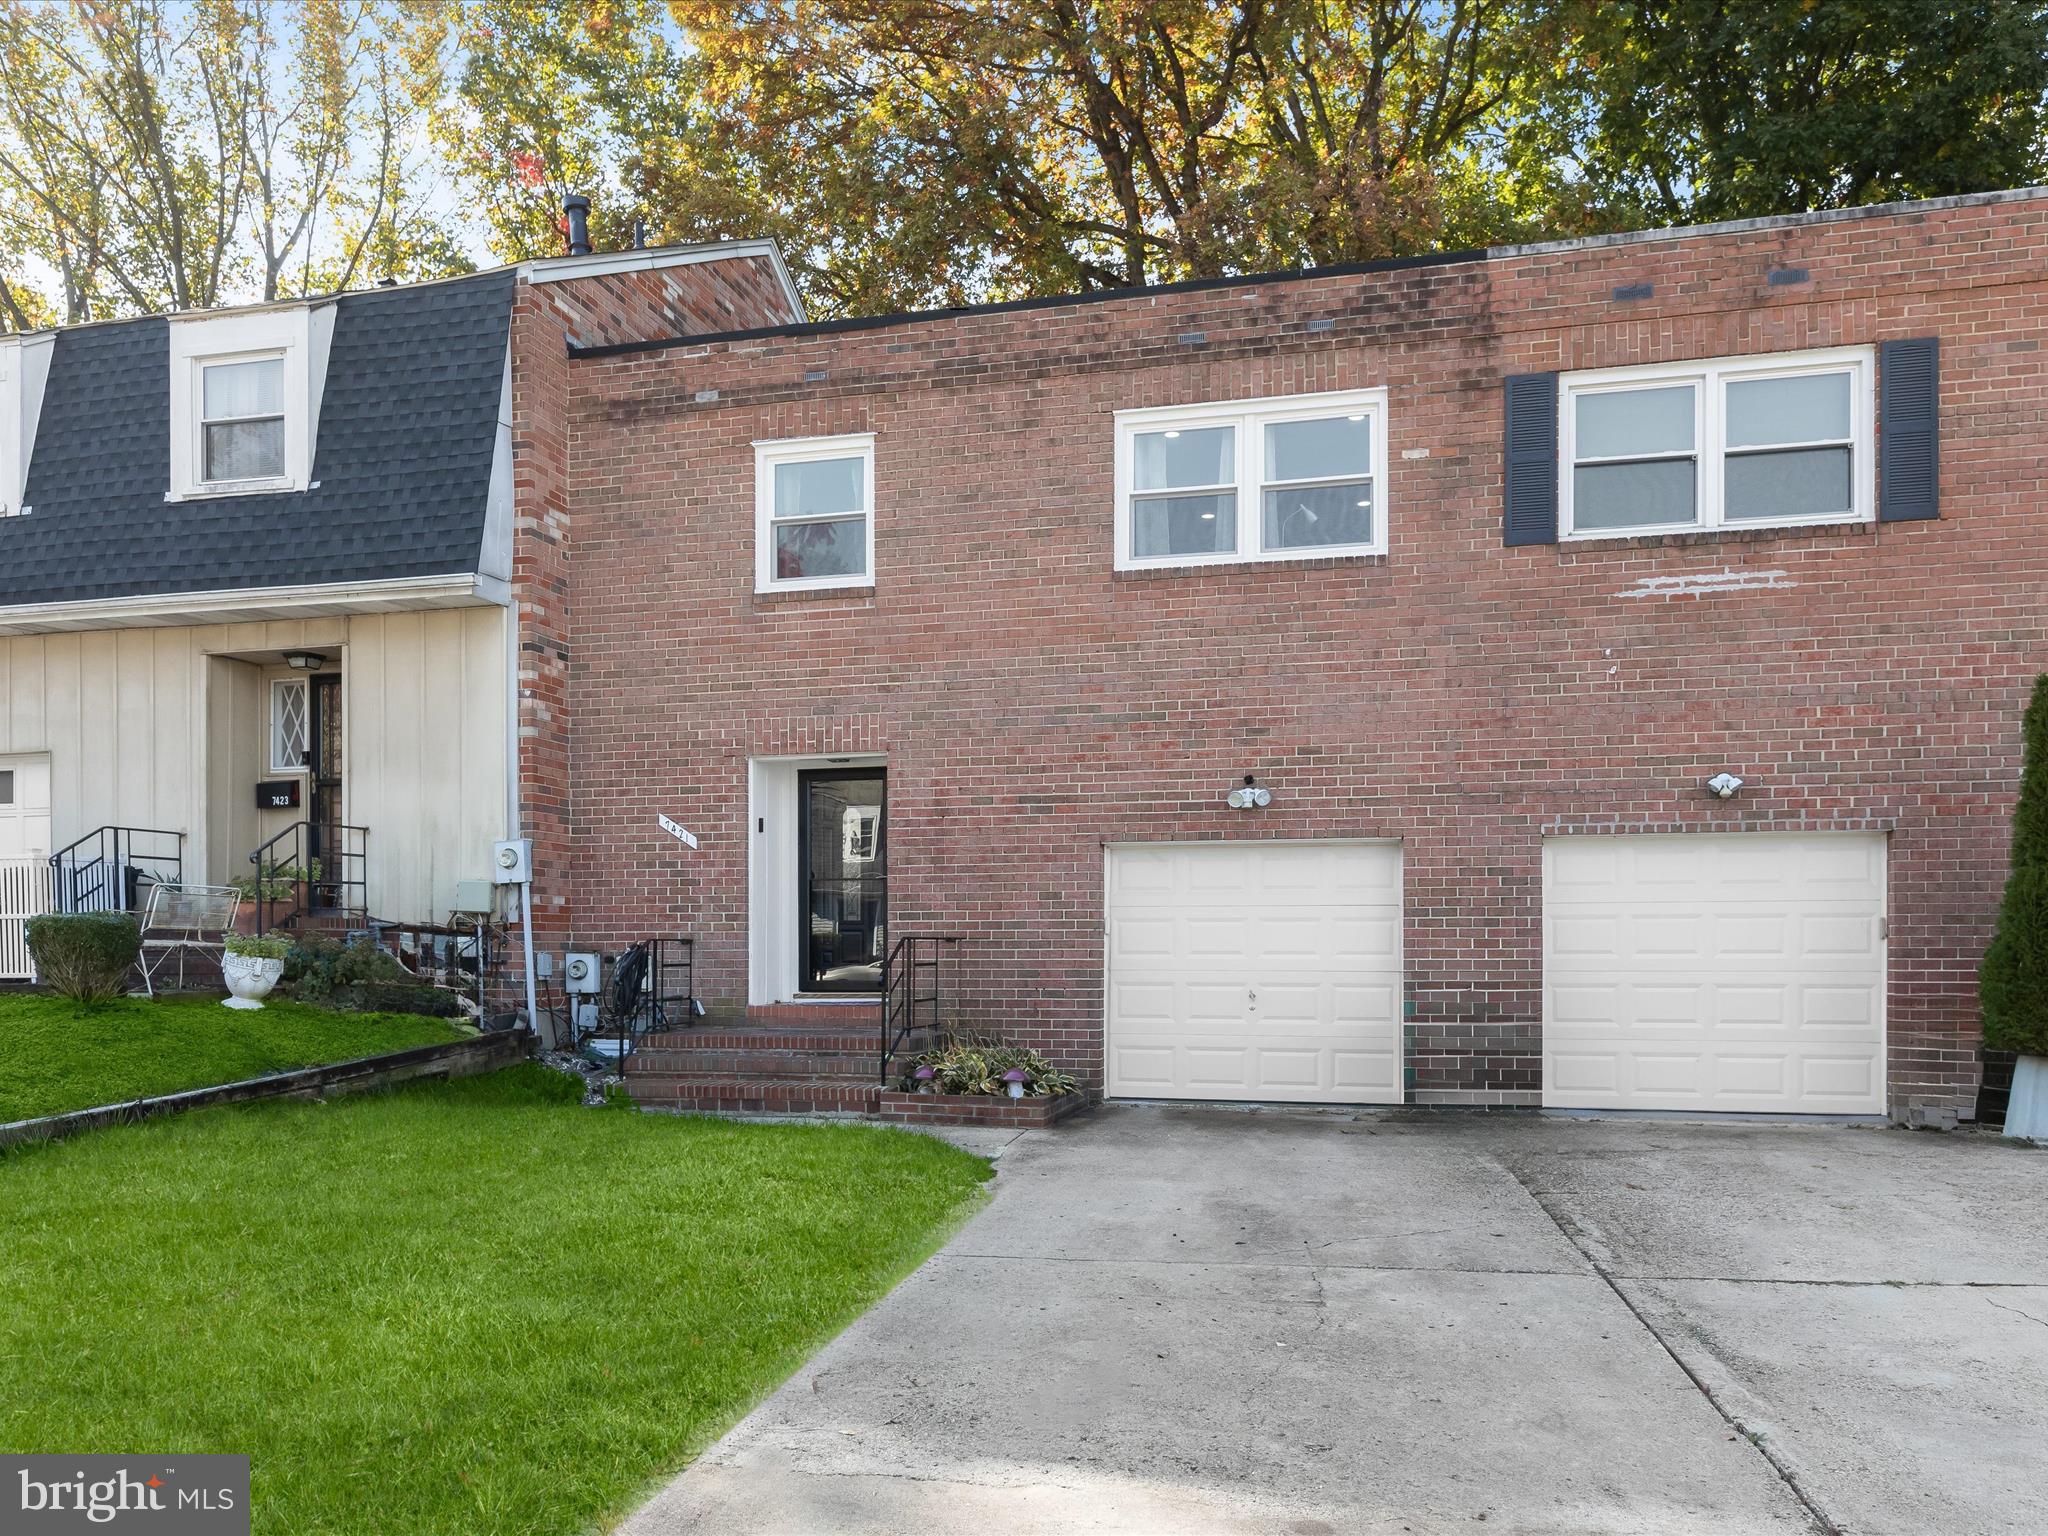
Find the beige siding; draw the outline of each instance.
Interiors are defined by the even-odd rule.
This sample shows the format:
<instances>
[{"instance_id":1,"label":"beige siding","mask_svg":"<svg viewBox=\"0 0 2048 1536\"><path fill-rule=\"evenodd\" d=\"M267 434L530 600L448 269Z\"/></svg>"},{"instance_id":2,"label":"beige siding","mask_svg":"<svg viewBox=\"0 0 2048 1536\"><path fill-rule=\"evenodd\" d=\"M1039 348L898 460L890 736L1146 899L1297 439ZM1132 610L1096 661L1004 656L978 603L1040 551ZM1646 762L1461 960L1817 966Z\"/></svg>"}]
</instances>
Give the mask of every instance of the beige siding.
<instances>
[{"instance_id":1,"label":"beige siding","mask_svg":"<svg viewBox=\"0 0 2048 1536\"><path fill-rule=\"evenodd\" d=\"M370 829L370 906L378 915L414 920L446 916L459 879L489 877L489 845L507 825L505 613L491 606L440 611L216 626L138 629L0 638L0 753L48 753L53 763L52 846L62 846L104 824L144 826L184 831L190 876L222 881L246 872L248 852L293 817L254 810L254 783L268 775L268 685L284 648L321 649L344 675L345 820Z\"/></svg>"}]
</instances>

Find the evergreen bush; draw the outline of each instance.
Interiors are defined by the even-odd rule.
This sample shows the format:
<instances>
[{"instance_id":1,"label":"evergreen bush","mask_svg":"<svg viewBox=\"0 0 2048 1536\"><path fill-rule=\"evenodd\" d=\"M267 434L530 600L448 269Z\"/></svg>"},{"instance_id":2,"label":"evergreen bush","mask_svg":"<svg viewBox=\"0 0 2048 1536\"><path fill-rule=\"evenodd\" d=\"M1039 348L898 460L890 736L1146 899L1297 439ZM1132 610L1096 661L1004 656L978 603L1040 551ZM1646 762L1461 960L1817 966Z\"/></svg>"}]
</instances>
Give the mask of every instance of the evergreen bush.
<instances>
[{"instance_id":1,"label":"evergreen bush","mask_svg":"<svg viewBox=\"0 0 2048 1536\"><path fill-rule=\"evenodd\" d=\"M1993 939L1980 966L1979 985L1984 1041L1988 1048L2048 1057L2048 673L2038 677L2023 722L2023 769L2014 820L2009 873Z\"/></svg>"}]
</instances>

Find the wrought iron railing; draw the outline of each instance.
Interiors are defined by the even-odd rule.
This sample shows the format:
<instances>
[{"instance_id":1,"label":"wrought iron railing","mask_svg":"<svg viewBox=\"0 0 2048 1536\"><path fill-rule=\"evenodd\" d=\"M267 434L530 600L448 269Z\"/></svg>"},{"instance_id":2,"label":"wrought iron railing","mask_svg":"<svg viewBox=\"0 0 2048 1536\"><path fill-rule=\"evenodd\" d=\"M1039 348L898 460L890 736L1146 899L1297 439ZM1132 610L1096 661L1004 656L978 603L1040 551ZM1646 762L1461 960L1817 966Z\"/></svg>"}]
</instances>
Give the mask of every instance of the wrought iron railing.
<instances>
[{"instance_id":1,"label":"wrought iron railing","mask_svg":"<svg viewBox=\"0 0 2048 1536\"><path fill-rule=\"evenodd\" d=\"M886 955L882 970L882 1001L880 1079L885 1088L891 1081L891 1063L921 1028L929 1041L943 1032L946 1014L945 971L961 940L955 935L906 934L898 937Z\"/></svg>"},{"instance_id":2,"label":"wrought iron railing","mask_svg":"<svg viewBox=\"0 0 2048 1536\"><path fill-rule=\"evenodd\" d=\"M292 823L250 854L258 933L267 933L276 927L293 925L304 915L329 913L367 919L367 828L301 821Z\"/></svg>"},{"instance_id":3,"label":"wrought iron railing","mask_svg":"<svg viewBox=\"0 0 2048 1536\"><path fill-rule=\"evenodd\" d=\"M159 829L108 825L99 828L50 856L52 907L59 912L135 911L143 908L145 885L183 883L182 832Z\"/></svg>"}]
</instances>

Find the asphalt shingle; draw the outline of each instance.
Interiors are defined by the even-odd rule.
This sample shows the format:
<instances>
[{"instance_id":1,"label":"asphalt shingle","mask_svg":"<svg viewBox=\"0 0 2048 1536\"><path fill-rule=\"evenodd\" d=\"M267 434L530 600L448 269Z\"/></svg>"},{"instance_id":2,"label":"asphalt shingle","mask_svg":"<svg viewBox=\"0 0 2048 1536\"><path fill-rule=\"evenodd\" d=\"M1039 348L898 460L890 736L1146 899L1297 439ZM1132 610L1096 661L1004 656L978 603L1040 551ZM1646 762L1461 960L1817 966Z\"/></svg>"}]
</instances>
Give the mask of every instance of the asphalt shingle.
<instances>
[{"instance_id":1,"label":"asphalt shingle","mask_svg":"<svg viewBox=\"0 0 2048 1536\"><path fill-rule=\"evenodd\" d=\"M352 294L338 299L310 490L169 503L168 321L152 318L59 332L55 343L24 500L31 515L0 520L0 606L445 575L478 569L512 299L513 274L497 272L457 281Z\"/></svg>"}]
</instances>

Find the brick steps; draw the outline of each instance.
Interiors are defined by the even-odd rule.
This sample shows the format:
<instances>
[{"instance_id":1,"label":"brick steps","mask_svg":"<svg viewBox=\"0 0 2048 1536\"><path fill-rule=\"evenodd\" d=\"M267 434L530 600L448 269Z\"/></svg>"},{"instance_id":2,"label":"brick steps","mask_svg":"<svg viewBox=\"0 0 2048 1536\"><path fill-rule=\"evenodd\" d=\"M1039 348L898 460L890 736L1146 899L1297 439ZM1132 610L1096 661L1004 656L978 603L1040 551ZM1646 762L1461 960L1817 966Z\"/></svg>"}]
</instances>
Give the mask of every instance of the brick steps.
<instances>
[{"instance_id":1,"label":"brick steps","mask_svg":"<svg viewBox=\"0 0 2048 1536\"><path fill-rule=\"evenodd\" d=\"M743 1075L757 1078L878 1079L879 1051L872 1043L860 1050L717 1048L662 1049L644 1045L627 1058L627 1075Z\"/></svg>"},{"instance_id":2,"label":"brick steps","mask_svg":"<svg viewBox=\"0 0 2048 1536\"><path fill-rule=\"evenodd\" d=\"M722 1077L695 1074L637 1073L629 1071L626 1085L637 1104L648 1109L705 1113L873 1116L879 1104L881 1089L879 1083L831 1082L819 1080Z\"/></svg>"}]
</instances>

